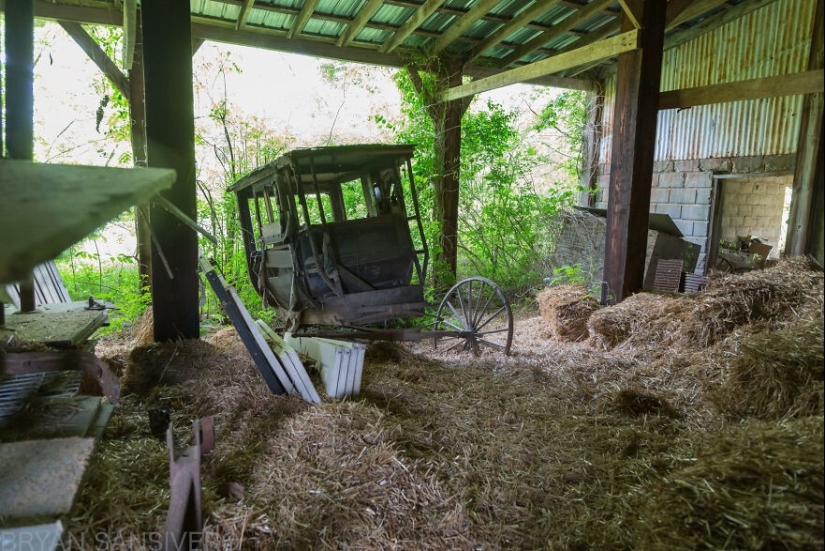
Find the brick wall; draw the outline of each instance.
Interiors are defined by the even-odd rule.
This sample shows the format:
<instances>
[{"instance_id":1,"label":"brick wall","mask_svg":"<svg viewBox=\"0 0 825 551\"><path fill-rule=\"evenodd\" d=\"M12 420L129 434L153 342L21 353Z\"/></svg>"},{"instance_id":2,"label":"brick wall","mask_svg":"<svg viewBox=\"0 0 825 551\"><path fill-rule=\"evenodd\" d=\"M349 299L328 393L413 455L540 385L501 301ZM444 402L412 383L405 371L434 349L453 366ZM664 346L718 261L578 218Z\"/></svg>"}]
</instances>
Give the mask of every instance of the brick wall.
<instances>
[{"instance_id":1,"label":"brick wall","mask_svg":"<svg viewBox=\"0 0 825 551\"><path fill-rule=\"evenodd\" d=\"M730 178L722 180L723 207L722 211L720 239L732 241L739 236L759 237L774 247L769 257L778 258L780 234L786 188L792 186L793 175L769 177L752 176L740 178Z\"/></svg>"},{"instance_id":2,"label":"brick wall","mask_svg":"<svg viewBox=\"0 0 825 551\"><path fill-rule=\"evenodd\" d=\"M782 176L782 182L778 182L775 176L765 177L764 173L793 172L794 155L783 155L678 161L655 161L651 195L651 211L669 215L684 235L684 239L701 247L696 273L704 273L709 234L714 176L718 174L740 175L744 178L726 178L723 188L731 181L753 180L759 184L760 190L736 191L736 196L725 200L725 211L732 205L742 206L743 227L737 235L753 235L762 237L776 248L779 239L778 230L781 224L785 185L790 185L793 176ZM609 176L609 166L601 166L595 208L606 208ZM769 234L766 228L775 224L776 231ZM731 189L745 190L745 186L741 185ZM738 220L728 225L738 224Z\"/></svg>"}]
</instances>

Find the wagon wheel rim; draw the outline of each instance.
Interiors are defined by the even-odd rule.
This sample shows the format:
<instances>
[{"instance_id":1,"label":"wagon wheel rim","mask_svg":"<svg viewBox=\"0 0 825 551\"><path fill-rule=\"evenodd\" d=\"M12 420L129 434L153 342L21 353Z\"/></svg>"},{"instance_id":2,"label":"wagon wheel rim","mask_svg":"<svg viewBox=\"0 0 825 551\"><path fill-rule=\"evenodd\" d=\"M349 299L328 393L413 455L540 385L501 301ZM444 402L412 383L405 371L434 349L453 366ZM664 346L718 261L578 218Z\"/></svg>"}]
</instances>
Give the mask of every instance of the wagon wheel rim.
<instances>
[{"instance_id":1,"label":"wagon wheel rim","mask_svg":"<svg viewBox=\"0 0 825 551\"><path fill-rule=\"evenodd\" d=\"M482 346L502 351L509 356L513 335L513 318L510 304L500 287L488 279L480 277L470 277L455 284L446 294L438 308L435 323L435 330L470 332L470 336L444 337L435 340L434 344L445 343L450 350L459 348L478 354Z\"/></svg>"}]
</instances>

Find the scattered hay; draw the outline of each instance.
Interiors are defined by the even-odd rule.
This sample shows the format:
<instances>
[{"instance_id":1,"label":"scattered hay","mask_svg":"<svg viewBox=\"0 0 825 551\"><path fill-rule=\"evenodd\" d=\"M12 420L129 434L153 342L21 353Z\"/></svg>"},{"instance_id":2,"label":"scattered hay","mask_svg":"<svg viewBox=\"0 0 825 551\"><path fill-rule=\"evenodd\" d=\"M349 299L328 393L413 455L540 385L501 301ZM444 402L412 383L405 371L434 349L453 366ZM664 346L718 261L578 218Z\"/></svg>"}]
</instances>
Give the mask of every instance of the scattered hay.
<instances>
[{"instance_id":1,"label":"scattered hay","mask_svg":"<svg viewBox=\"0 0 825 551\"><path fill-rule=\"evenodd\" d=\"M714 401L723 413L743 418L752 417L764 420L779 420L785 418L825 414L823 403L823 382L825 371L823 321L821 317L814 321L772 332L758 334L740 342L738 355L731 359L723 386Z\"/></svg>"},{"instance_id":2,"label":"scattered hay","mask_svg":"<svg viewBox=\"0 0 825 551\"><path fill-rule=\"evenodd\" d=\"M732 362L753 333L768 333L792 324L790 312L782 322L762 317L738 326L706 349L648 342L636 333L648 330L628 311L624 317L629 336L608 350L546 338L541 316L517 322L513 357L499 354L448 356L425 343L370 343L359 399L310 405L296 397L272 396L233 329L212 333L208 342L182 341L161 382L142 394L127 394L119 403L99 450L95 472L80 496L68 527L74 537L119 531L134 533L162 530L168 504L168 469L164 446L151 437L146 411L151 407L168 407L181 447L191 440L191 421L210 414L216 418L217 448L202 460L204 543L206 549L608 549L725 548L772 548L805 549L822 547L822 432L822 416L755 422L733 431L722 428L729 422L706 398L710 388L719 390L733 373ZM648 323L664 338L677 338L685 297L647 294ZM148 362L157 373L168 362L176 342L141 352L124 363ZM655 313L671 315L672 322L653 321ZM637 353L637 346L660 352Z\"/></svg>"},{"instance_id":3,"label":"scattered hay","mask_svg":"<svg viewBox=\"0 0 825 551\"><path fill-rule=\"evenodd\" d=\"M652 393L640 391L636 389L622 389L613 398L611 405L611 409L620 414L635 417L647 415L664 415L670 417L678 417L679 415L675 409L667 400Z\"/></svg>"},{"instance_id":4,"label":"scattered hay","mask_svg":"<svg viewBox=\"0 0 825 551\"><path fill-rule=\"evenodd\" d=\"M592 313L600 308L598 302L591 296L583 285L559 285L544 290L536 296L542 318L547 322L550 332L561 340L574 342L584 340L589 336L587 323Z\"/></svg>"},{"instance_id":5,"label":"scattered hay","mask_svg":"<svg viewBox=\"0 0 825 551\"><path fill-rule=\"evenodd\" d=\"M614 306L597 311L589 318L588 327L591 345L606 349L618 346L666 350L673 346L683 350L705 348L721 340L738 328L759 321L768 322L770 329L778 329L801 320L821 318L823 305L823 271L812 268L807 258L797 257L780 261L772 268L733 275L720 275L712 280L708 288L700 293L684 295L649 293L639 293Z\"/></svg>"},{"instance_id":6,"label":"scattered hay","mask_svg":"<svg viewBox=\"0 0 825 551\"><path fill-rule=\"evenodd\" d=\"M702 435L694 444L697 456L682 461L687 466L651 480L637 490L634 505L639 507L629 535L638 549L822 549L825 512L823 445L823 418L819 416L778 423L753 422L720 434Z\"/></svg>"}]
</instances>

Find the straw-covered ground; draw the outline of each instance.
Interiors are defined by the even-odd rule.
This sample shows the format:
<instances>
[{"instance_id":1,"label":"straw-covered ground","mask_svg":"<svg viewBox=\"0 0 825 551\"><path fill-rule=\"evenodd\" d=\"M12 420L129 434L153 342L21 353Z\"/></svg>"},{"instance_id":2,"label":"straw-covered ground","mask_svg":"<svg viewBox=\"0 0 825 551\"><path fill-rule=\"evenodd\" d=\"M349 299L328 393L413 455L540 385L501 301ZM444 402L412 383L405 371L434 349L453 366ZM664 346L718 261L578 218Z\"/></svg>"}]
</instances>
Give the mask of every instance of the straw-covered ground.
<instances>
[{"instance_id":1,"label":"straw-covered ground","mask_svg":"<svg viewBox=\"0 0 825 551\"><path fill-rule=\"evenodd\" d=\"M164 442L152 436L146 410L168 407L181 450L191 442L191 421L209 415L216 417L216 449L203 459L202 483L206 549L559 549L823 549L823 273L802 259L790 259L769 270L714 278L709 289L697 295L639 294L611 308L598 308L580 289L552 288L538 296L541 312L519 317L511 357L488 351L476 358L417 345L369 344L360 397L312 406L295 397L271 396L234 330L225 328L199 341L149 345L125 340L99 344L98 353L122 374L123 397L101 441L67 525L74 540L92 541L100 533L117 534L126 549L135 549L137 535L162 530L169 499L168 456Z\"/></svg>"}]
</instances>

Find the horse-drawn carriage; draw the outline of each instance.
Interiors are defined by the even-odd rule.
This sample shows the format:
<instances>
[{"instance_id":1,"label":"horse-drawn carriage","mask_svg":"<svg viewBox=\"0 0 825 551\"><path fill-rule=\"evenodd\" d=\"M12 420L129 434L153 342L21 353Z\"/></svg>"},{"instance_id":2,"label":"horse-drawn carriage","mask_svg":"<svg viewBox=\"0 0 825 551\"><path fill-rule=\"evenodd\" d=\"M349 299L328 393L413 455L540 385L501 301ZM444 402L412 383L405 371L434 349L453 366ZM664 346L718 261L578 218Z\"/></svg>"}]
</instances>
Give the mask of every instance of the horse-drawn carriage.
<instances>
[{"instance_id":1,"label":"horse-drawn carriage","mask_svg":"<svg viewBox=\"0 0 825 551\"><path fill-rule=\"evenodd\" d=\"M357 145L296 149L251 172L229 188L236 195L248 269L254 287L268 305L280 308L287 330L296 336L309 335L391 340L419 340L427 338L456 340L475 352L481 344L509 352L513 331L512 313L508 301L498 286L485 278L473 277L461 281L449 290L436 311L432 323L413 325L398 322L432 315L423 292L430 258L411 163L414 145Z\"/></svg>"}]
</instances>

